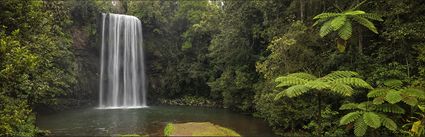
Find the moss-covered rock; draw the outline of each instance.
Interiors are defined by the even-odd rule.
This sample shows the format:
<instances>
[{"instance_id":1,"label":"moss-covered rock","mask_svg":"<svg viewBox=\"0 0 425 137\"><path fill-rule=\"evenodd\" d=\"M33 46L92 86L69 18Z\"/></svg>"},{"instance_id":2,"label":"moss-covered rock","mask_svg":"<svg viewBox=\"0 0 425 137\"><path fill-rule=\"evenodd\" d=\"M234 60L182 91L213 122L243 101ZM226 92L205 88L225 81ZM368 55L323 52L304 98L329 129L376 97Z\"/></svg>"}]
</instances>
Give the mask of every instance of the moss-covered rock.
<instances>
[{"instance_id":1,"label":"moss-covered rock","mask_svg":"<svg viewBox=\"0 0 425 137\"><path fill-rule=\"evenodd\" d=\"M240 134L239 134L231 129L230 129L213 124L209 122L190 122L186 123L177 123L173 124L169 123L164 129L164 135L167 136L240 136Z\"/></svg>"}]
</instances>

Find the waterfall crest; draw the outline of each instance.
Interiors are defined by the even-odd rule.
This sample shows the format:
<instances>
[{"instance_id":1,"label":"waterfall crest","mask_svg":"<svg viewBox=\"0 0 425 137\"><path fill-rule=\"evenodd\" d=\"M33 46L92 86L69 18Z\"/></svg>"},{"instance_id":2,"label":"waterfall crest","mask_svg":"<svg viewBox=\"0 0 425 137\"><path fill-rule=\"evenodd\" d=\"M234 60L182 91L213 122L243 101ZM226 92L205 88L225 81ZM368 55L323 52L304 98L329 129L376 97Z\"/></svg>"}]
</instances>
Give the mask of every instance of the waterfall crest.
<instances>
[{"instance_id":1,"label":"waterfall crest","mask_svg":"<svg viewBox=\"0 0 425 137\"><path fill-rule=\"evenodd\" d=\"M133 16L109 13L107 14L102 14L102 24L101 55L99 89L99 108L103 109L114 108L135 108L146 107L146 85L145 70L143 52L143 42L141 21L137 18Z\"/></svg>"}]
</instances>

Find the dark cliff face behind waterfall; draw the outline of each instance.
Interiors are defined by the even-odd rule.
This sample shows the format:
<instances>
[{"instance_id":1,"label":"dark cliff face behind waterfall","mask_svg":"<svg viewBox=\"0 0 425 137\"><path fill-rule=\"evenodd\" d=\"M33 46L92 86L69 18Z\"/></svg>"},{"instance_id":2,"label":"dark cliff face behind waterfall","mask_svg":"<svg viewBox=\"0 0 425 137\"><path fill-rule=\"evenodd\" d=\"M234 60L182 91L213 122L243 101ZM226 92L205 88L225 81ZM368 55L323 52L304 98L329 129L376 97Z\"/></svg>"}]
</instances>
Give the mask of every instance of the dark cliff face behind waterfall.
<instances>
[{"instance_id":1,"label":"dark cliff face behind waterfall","mask_svg":"<svg viewBox=\"0 0 425 137\"><path fill-rule=\"evenodd\" d=\"M71 34L73 43L73 52L75 56L75 72L77 80L77 84L73 88L73 92L68 94L62 99L61 103L67 106L72 107L76 107L89 105L92 106L97 105L98 95L99 89L100 51L101 44L100 43L100 38L101 30L97 29L101 26L101 12L125 13L126 11L125 5L121 2L117 1L116 5L112 7L106 11L102 11L102 9L96 9L100 7L94 7L95 9L89 5L81 5L81 7L76 6L76 8L72 9L73 26L70 29Z\"/></svg>"}]
</instances>

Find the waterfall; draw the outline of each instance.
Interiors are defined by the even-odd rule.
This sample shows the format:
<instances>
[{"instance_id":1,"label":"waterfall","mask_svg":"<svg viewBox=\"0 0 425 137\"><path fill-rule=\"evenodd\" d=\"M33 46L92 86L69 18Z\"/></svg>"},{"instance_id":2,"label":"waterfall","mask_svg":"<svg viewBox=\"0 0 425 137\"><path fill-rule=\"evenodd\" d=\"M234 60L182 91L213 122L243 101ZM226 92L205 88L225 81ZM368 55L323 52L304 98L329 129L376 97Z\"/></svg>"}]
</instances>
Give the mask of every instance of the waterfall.
<instances>
[{"instance_id":1,"label":"waterfall","mask_svg":"<svg viewBox=\"0 0 425 137\"><path fill-rule=\"evenodd\" d=\"M103 109L116 108L135 108L146 107L146 83L144 61L142 44L143 42L141 21L137 18L133 16L108 13L110 14L102 14L102 27L100 70L99 89L99 108Z\"/></svg>"}]
</instances>

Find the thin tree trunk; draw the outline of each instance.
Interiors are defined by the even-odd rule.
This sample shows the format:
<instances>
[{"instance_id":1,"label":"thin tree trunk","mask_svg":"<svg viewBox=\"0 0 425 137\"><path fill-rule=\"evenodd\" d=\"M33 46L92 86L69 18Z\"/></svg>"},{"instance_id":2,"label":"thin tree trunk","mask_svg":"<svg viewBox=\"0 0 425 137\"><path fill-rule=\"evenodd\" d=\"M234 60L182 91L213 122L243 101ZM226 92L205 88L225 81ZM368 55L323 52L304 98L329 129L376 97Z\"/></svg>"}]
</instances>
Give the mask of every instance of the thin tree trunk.
<instances>
[{"instance_id":1,"label":"thin tree trunk","mask_svg":"<svg viewBox=\"0 0 425 137\"><path fill-rule=\"evenodd\" d=\"M321 93L319 90L318 95L318 116L317 120L318 118L319 132L320 136L322 136L322 132L321 117Z\"/></svg>"},{"instance_id":2,"label":"thin tree trunk","mask_svg":"<svg viewBox=\"0 0 425 137\"><path fill-rule=\"evenodd\" d=\"M363 33L361 29L362 28L358 28L358 52L361 54L363 54L363 42L362 44L363 38Z\"/></svg>"},{"instance_id":3,"label":"thin tree trunk","mask_svg":"<svg viewBox=\"0 0 425 137\"><path fill-rule=\"evenodd\" d=\"M300 20L303 21L304 20L305 8L305 4L304 0L300 0Z\"/></svg>"}]
</instances>

